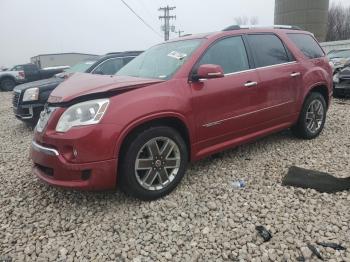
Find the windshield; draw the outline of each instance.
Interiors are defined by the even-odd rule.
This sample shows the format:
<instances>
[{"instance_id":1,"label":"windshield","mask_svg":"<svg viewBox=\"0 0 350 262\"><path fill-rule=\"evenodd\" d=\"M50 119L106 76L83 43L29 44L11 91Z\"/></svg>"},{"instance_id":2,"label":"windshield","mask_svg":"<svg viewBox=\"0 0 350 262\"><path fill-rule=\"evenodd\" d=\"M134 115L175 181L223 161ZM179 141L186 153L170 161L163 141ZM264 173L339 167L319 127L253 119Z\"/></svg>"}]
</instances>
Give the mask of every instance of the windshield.
<instances>
[{"instance_id":1,"label":"windshield","mask_svg":"<svg viewBox=\"0 0 350 262\"><path fill-rule=\"evenodd\" d=\"M329 54L328 55L328 56L330 59L335 58L349 58L350 56L350 50L344 50L340 51L334 51Z\"/></svg>"},{"instance_id":2,"label":"windshield","mask_svg":"<svg viewBox=\"0 0 350 262\"><path fill-rule=\"evenodd\" d=\"M97 61L84 61L86 62L79 63L75 65L70 68L65 70L64 72L68 73L85 72L90 66L96 62Z\"/></svg>"},{"instance_id":3,"label":"windshield","mask_svg":"<svg viewBox=\"0 0 350 262\"><path fill-rule=\"evenodd\" d=\"M170 42L158 45L151 48L146 51L137 57L129 63L116 73L116 75L125 76L139 77L143 78L162 79L169 79L187 60L197 48L200 44L202 40L200 39L196 39L194 40L186 40L174 42Z\"/></svg>"},{"instance_id":4,"label":"windshield","mask_svg":"<svg viewBox=\"0 0 350 262\"><path fill-rule=\"evenodd\" d=\"M23 66L17 65L15 66L8 71L23 71Z\"/></svg>"}]
</instances>

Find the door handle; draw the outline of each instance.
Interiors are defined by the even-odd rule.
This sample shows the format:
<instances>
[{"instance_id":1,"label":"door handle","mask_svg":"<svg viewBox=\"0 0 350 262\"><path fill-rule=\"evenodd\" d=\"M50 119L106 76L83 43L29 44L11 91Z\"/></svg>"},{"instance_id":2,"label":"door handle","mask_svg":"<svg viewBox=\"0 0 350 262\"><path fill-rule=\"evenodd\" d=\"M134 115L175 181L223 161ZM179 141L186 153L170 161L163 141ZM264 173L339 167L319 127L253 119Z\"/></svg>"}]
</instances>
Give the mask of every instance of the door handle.
<instances>
[{"instance_id":1,"label":"door handle","mask_svg":"<svg viewBox=\"0 0 350 262\"><path fill-rule=\"evenodd\" d=\"M301 73L299 72L293 72L290 76L292 77L296 77L301 75Z\"/></svg>"},{"instance_id":2,"label":"door handle","mask_svg":"<svg viewBox=\"0 0 350 262\"><path fill-rule=\"evenodd\" d=\"M249 81L247 82L246 82L244 86L246 87L250 87L257 86L258 83L257 82Z\"/></svg>"}]
</instances>

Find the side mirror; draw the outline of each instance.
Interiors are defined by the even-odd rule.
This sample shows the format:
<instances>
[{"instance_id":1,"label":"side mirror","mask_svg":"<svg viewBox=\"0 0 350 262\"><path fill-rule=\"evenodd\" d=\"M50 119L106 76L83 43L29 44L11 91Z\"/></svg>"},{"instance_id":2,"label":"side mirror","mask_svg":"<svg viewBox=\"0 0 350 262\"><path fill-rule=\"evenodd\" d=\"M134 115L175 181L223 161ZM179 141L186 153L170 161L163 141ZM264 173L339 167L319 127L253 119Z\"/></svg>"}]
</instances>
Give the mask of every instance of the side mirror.
<instances>
[{"instance_id":1,"label":"side mirror","mask_svg":"<svg viewBox=\"0 0 350 262\"><path fill-rule=\"evenodd\" d=\"M221 66L220 65L208 64L203 64L198 68L197 72L194 76L195 80L206 79L220 78L224 77L224 72Z\"/></svg>"}]
</instances>

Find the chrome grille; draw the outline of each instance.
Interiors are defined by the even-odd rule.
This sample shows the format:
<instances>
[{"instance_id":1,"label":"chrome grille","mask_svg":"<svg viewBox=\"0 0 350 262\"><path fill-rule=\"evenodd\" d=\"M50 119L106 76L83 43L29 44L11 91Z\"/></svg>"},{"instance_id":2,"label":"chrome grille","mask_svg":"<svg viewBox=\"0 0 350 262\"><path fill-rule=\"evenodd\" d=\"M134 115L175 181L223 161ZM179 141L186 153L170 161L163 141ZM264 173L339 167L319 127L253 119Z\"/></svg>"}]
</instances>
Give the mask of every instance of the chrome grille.
<instances>
[{"instance_id":1,"label":"chrome grille","mask_svg":"<svg viewBox=\"0 0 350 262\"><path fill-rule=\"evenodd\" d=\"M21 92L15 91L14 90L13 95L12 101L13 107L17 108L20 101L20 98Z\"/></svg>"},{"instance_id":2,"label":"chrome grille","mask_svg":"<svg viewBox=\"0 0 350 262\"><path fill-rule=\"evenodd\" d=\"M340 79L340 80L339 84L342 85L350 85L350 79Z\"/></svg>"}]
</instances>

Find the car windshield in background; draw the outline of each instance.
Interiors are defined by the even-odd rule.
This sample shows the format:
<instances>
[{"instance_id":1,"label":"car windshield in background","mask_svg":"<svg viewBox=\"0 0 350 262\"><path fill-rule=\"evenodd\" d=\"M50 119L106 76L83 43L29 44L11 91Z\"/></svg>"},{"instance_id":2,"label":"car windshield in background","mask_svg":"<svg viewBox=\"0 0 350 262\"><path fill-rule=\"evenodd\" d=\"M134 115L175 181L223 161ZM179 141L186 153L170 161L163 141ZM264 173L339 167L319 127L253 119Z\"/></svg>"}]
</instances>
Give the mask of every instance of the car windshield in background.
<instances>
[{"instance_id":1,"label":"car windshield in background","mask_svg":"<svg viewBox=\"0 0 350 262\"><path fill-rule=\"evenodd\" d=\"M350 50L342 50L340 51L334 51L328 54L328 56L330 59L337 58L346 58L350 57Z\"/></svg>"},{"instance_id":2,"label":"car windshield in background","mask_svg":"<svg viewBox=\"0 0 350 262\"><path fill-rule=\"evenodd\" d=\"M93 65L96 61L85 61L87 62L79 63L64 71L67 73L68 73L85 72L89 67Z\"/></svg>"},{"instance_id":3,"label":"car windshield in background","mask_svg":"<svg viewBox=\"0 0 350 262\"><path fill-rule=\"evenodd\" d=\"M201 39L196 39L192 40L185 40L173 42L170 42L158 45L151 48L140 55L133 60L116 73L116 75L125 76L139 77L143 78L162 79L169 79L189 58L192 54L199 46L202 41Z\"/></svg>"},{"instance_id":4,"label":"car windshield in background","mask_svg":"<svg viewBox=\"0 0 350 262\"><path fill-rule=\"evenodd\" d=\"M17 66L19 65L15 66L8 71L22 71L23 70L23 66Z\"/></svg>"}]
</instances>

